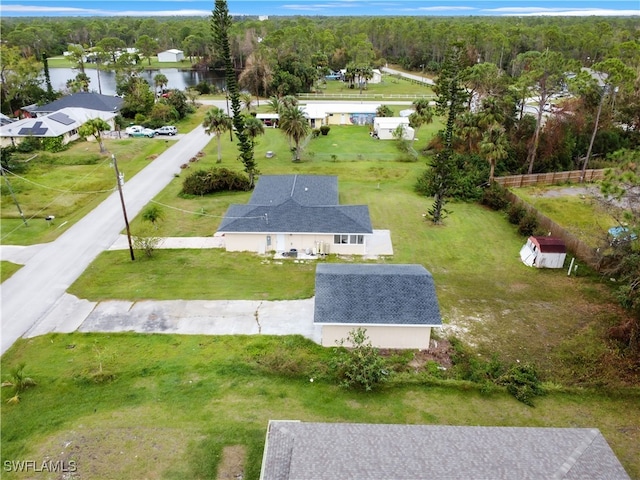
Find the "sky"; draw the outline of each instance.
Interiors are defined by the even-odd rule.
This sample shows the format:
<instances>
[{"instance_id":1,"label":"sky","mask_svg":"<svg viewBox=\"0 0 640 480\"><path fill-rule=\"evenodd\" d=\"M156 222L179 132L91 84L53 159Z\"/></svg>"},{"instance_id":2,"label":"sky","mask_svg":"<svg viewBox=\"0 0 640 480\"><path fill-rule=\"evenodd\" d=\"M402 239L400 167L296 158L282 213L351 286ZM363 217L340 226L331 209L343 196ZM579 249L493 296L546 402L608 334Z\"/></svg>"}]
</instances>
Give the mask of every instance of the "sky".
<instances>
[{"instance_id":1,"label":"sky","mask_svg":"<svg viewBox=\"0 0 640 480\"><path fill-rule=\"evenodd\" d=\"M574 16L640 16L640 0L419 0L292 0L288 1L272 0L253 1L243 0L227 0L229 11L232 15L305 16L358 16L362 15L381 16ZM90 0L0 0L0 17L34 16L209 16L214 7L214 0L140 0L118 1Z\"/></svg>"}]
</instances>

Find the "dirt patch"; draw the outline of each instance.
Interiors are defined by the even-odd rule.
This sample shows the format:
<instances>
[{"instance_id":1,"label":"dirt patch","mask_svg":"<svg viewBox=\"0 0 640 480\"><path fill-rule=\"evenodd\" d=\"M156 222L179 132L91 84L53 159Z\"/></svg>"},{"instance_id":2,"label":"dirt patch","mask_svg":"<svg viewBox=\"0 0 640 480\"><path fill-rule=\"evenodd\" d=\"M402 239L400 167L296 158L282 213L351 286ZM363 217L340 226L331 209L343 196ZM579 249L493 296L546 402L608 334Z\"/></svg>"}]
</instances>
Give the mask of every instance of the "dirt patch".
<instances>
[{"instance_id":1,"label":"dirt patch","mask_svg":"<svg viewBox=\"0 0 640 480\"><path fill-rule=\"evenodd\" d=\"M246 447L243 445L235 445L231 446L227 446L223 448L222 457L221 461L219 465L217 479L220 480L242 480L244 477L244 468L246 457Z\"/></svg>"},{"instance_id":2,"label":"dirt patch","mask_svg":"<svg viewBox=\"0 0 640 480\"><path fill-rule=\"evenodd\" d=\"M428 362L434 362L444 369L448 369L452 366L452 362L451 358L453 351L452 347L449 341L445 339L431 339L429 349L416 351L413 358L406 364L416 372L423 370ZM381 349L380 354L384 357L389 357L397 353L397 350L389 349Z\"/></svg>"},{"instance_id":3,"label":"dirt patch","mask_svg":"<svg viewBox=\"0 0 640 480\"><path fill-rule=\"evenodd\" d=\"M57 472L39 472L33 476L19 477L25 478L61 480L100 478L106 480L110 479L133 478L159 479L164 477L165 472L180 462L186 453L186 446L188 442L188 436L182 429L133 427L115 428L93 427L78 425L75 429L57 433L32 450L30 458L59 467Z\"/></svg>"}]
</instances>

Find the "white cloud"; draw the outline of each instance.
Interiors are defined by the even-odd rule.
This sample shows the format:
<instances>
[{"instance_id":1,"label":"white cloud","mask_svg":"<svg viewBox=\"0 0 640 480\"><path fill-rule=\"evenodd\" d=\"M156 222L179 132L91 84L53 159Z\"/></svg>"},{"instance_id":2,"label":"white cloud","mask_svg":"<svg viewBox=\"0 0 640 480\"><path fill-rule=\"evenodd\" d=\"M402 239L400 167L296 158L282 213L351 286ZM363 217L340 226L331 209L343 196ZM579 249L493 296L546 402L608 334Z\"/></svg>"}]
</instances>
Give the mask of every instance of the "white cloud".
<instances>
[{"instance_id":1,"label":"white cloud","mask_svg":"<svg viewBox=\"0 0 640 480\"><path fill-rule=\"evenodd\" d=\"M598 8L552 8L530 7L502 7L493 9L486 9L482 11L493 15L514 16L636 16L640 15L640 9L636 10L621 10Z\"/></svg>"},{"instance_id":2,"label":"white cloud","mask_svg":"<svg viewBox=\"0 0 640 480\"><path fill-rule=\"evenodd\" d=\"M460 6L432 6L430 7L425 7L403 8L398 8L397 11L408 12L454 12L463 11L478 10L474 7Z\"/></svg>"},{"instance_id":3,"label":"white cloud","mask_svg":"<svg viewBox=\"0 0 640 480\"><path fill-rule=\"evenodd\" d=\"M68 7L29 6L25 5L5 5L0 8L0 12L5 15L9 13L36 16L42 16L56 14L68 16L143 16L147 17L156 16L160 17L169 16L207 16L211 15L211 10L199 10L191 9L146 11L140 10L118 11L113 11L98 9L92 9Z\"/></svg>"},{"instance_id":4,"label":"white cloud","mask_svg":"<svg viewBox=\"0 0 640 480\"><path fill-rule=\"evenodd\" d=\"M357 6L355 1L346 1L338 3L318 4L285 4L279 7L286 10L307 11L319 11L328 9L345 8L349 8Z\"/></svg>"}]
</instances>

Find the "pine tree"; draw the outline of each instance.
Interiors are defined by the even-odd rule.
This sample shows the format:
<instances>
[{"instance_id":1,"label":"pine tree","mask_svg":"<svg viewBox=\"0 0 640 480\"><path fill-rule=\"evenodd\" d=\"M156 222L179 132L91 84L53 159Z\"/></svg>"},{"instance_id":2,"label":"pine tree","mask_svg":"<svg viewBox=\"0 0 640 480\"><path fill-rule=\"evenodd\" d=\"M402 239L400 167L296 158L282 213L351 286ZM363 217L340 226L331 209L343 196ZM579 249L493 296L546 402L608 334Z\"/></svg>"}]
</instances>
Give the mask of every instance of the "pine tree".
<instances>
[{"instance_id":1,"label":"pine tree","mask_svg":"<svg viewBox=\"0 0 640 480\"><path fill-rule=\"evenodd\" d=\"M214 40L216 48L222 55L225 66L225 72L226 86L232 106L233 116L233 122L240 152L239 160L243 163L245 172L248 174L251 186L253 186L255 175L259 173L255 162L252 142L245 132L244 118L242 113L238 84L230 53L229 35L232 19L229 13L226 0L216 0L214 9L211 20Z\"/></svg>"},{"instance_id":2,"label":"pine tree","mask_svg":"<svg viewBox=\"0 0 640 480\"><path fill-rule=\"evenodd\" d=\"M462 45L454 44L449 51L434 90L438 96L436 104L436 112L442 115L447 113L447 121L444 133L444 149L436 154L432 164L431 189L434 193L434 202L428 214L434 224L440 224L448 212L444 208L449 193L455 181L455 170L453 143L453 134L456 118L464 109L467 98L467 93L461 84L462 60Z\"/></svg>"}]
</instances>

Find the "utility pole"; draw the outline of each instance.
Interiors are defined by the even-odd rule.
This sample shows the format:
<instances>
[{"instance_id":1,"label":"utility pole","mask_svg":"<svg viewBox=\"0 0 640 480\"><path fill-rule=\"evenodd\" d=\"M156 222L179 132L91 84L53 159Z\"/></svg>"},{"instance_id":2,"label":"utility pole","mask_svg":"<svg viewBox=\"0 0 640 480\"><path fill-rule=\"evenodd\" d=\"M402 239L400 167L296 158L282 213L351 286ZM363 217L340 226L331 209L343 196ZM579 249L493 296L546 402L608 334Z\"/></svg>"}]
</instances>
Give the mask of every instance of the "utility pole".
<instances>
[{"instance_id":1,"label":"utility pole","mask_svg":"<svg viewBox=\"0 0 640 480\"><path fill-rule=\"evenodd\" d=\"M0 164L0 173L5 179L7 186L21 217L23 222L25 226L28 226L27 222L25 218L22 210L15 195L10 183L8 177L5 172L3 167Z\"/></svg>"},{"instance_id":2,"label":"utility pole","mask_svg":"<svg viewBox=\"0 0 640 480\"><path fill-rule=\"evenodd\" d=\"M121 177L118 168L115 154L112 154L112 157L116 178L118 188L124 217L126 228L129 246L131 259L133 262L135 259L134 252L131 237L130 230L124 199L122 189L122 185L124 182L123 177Z\"/></svg>"}]
</instances>

